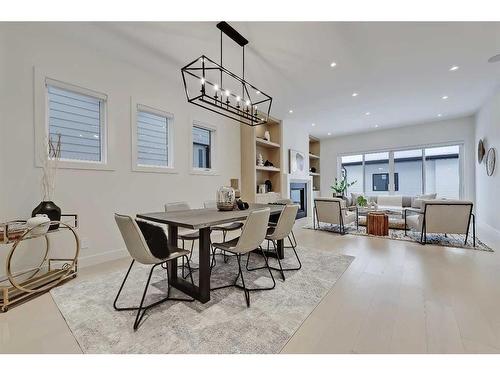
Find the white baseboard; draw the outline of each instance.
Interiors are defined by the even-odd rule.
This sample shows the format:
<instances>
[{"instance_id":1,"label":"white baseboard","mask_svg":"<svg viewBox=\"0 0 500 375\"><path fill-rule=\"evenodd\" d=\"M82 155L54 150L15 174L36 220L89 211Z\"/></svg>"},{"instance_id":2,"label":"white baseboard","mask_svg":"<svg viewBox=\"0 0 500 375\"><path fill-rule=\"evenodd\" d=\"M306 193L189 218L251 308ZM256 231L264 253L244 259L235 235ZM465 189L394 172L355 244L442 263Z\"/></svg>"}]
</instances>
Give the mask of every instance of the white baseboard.
<instances>
[{"instance_id":1,"label":"white baseboard","mask_svg":"<svg viewBox=\"0 0 500 375\"><path fill-rule=\"evenodd\" d=\"M500 230L499 230L484 222L477 222L477 234L480 239L484 242L491 247L495 249L500 249Z\"/></svg>"},{"instance_id":2,"label":"white baseboard","mask_svg":"<svg viewBox=\"0 0 500 375\"><path fill-rule=\"evenodd\" d=\"M87 267L102 263L127 257L129 252L124 248L120 248L122 249L117 249L83 257L79 257L78 263L78 267L81 268Z\"/></svg>"}]
</instances>

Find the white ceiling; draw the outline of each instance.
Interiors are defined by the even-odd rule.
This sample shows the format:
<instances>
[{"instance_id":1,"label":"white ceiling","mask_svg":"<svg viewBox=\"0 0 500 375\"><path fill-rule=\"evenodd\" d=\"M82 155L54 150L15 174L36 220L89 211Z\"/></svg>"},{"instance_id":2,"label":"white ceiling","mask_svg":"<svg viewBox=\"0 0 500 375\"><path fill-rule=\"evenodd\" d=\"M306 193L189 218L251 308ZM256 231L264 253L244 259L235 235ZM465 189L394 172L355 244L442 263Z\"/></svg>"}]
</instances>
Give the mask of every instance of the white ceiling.
<instances>
[{"instance_id":1,"label":"white ceiling","mask_svg":"<svg viewBox=\"0 0 500 375\"><path fill-rule=\"evenodd\" d=\"M500 52L500 23L359 22L235 22L230 24L250 41L246 51L246 79L273 97L272 116L286 120L291 119L311 128L312 134L320 137L364 131L399 126L437 120L440 113L442 119L473 114L500 82L500 63L490 64L488 58ZM140 49L143 62L153 69L165 69L165 64L181 67L202 54L219 61L219 32L214 23L166 23L127 23L85 24L86 32L91 29ZM224 39L224 64L238 75L241 70L241 51L232 41ZM97 38L101 47L109 51L114 48ZM448 68L457 64L460 68L452 73ZM329 66L332 60L338 63L334 69ZM358 97L352 97L353 92L359 93Z\"/></svg>"}]
</instances>

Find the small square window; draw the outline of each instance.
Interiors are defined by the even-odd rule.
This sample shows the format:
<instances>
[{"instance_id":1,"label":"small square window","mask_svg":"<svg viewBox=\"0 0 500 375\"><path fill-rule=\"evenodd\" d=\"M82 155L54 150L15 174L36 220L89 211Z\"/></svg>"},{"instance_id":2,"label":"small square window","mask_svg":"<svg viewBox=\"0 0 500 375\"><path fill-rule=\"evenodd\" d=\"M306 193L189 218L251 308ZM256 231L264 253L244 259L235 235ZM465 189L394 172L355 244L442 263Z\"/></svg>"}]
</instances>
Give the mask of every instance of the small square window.
<instances>
[{"instance_id":1,"label":"small square window","mask_svg":"<svg viewBox=\"0 0 500 375\"><path fill-rule=\"evenodd\" d=\"M48 130L50 139L56 142L59 137L61 141L61 160L96 162L100 163L105 161L103 142L104 127L105 99L101 97L94 96L81 92L76 86L74 90L59 86L47 83L47 108ZM88 91L83 89L81 91Z\"/></svg>"},{"instance_id":2,"label":"small square window","mask_svg":"<svg viewBox=\"0 0 500 375\"><path fill-rule=\"evenodd\" d=\"M137 124L136 128L137 136L137 165L151 167L171 167L170 146L170 139L171 135L170 128L171 117L167 114L163 114L157 111L153 111L138 105L137 114Z\"/></svg>"},{"instance_id":3,"label":"small square window","mask_svg":"<svg viewBox=\"0 0 500 375\"><path fill-rule=\"evenodd\" d=\"M196 126L193 126L192 130L193 148L193 167L201 169L212 169L212 140L213 132L212 130Z\"/></svg>"}]
</instances>

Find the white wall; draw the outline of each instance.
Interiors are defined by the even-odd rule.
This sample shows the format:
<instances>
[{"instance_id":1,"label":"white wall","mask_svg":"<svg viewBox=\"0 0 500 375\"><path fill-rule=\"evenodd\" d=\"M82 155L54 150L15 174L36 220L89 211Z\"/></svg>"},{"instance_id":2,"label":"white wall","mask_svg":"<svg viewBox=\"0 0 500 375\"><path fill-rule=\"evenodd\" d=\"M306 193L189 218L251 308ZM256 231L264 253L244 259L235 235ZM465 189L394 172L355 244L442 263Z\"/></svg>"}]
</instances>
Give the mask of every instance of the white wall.
<instances>
[{"instance_id":1,"label":"white wall","mask_svg":"<svg viewBox=\"0 0 500 375\"><path fill-rule=\"evenodd\" d=\"M464 198L475 200L475 185L474 181L475 163L474 117L466 117L405 127L381 130L321 140L321 194L326 197L331 195L330 187L337 174L337 157L342 154L410 147L455 142L464 144L464 174L463 178L464 184Z\"/></svg>"},{"instance_id":2,"label":"white wall","mask_svg":"<svg viewBox=\"0 0 500 375\"><path fill-rule=\"evenodd\" d=\"M499 218L500 206L500 201L499 197L500 189L500 158L498 153L500 149L500 91L497 91L493 96L489 98L476 115L476 133L475 135L476 145L480 138L485 142L485 147L487 151L491 146L497 150L497 166L493 176L488 177L486 173L484 162L480 165L477 165L475 173L476 179L476 207L479 226L482 233L479 234L486 236L496 242L500 246L500 222Z\"/></svg>"},{"instance_id":3,"label":"white wall","mask_svg":"<svg viewBox=\"0 0 500 375\"><path fill-rule=\"evenodd\" d=\"M148 70L148 66L133 65L106 52L103 48L99 50L78 42L78 38L71 34L71 24L61 25L59 32L44 24L0 24L0 33L5 39L5 45L0 45L0 59L8 74L2 79L0 89L6 109L1 118L1 182L0 221L28 216L41 199L39 183L41 170L35 167L34 141L34 69L47 72L55 78L108 94L109 154L113 171L62 169L58 174L54 201L67 213L78 213L80 221L80 234L87 248L82 249L81 258L88 263L106 258L93 256L106 254L110 258L122 253L124 246L113 219L113 212L132 213L163 210L163 203L170 201L188 201L195 207L200 206L204 200L214 199L218 186L229 184L229 178L240 178L240 148L239 125L187 103L183 89L180 68L166 59L163 72L158 74ZM144 104L174 113L174 155L177 174L133 172L131 168L131 97L138 99ZM191 124L194 119L216 126L218 130L218 174L213 176L191 174L189 162ZM124 55L145 52L135 50L129 45L130 51L123 51ZM168 46L169 53L175 55L177 46ZM6 131L8 138L2 136Z\"/></svg>"}]
</instances>

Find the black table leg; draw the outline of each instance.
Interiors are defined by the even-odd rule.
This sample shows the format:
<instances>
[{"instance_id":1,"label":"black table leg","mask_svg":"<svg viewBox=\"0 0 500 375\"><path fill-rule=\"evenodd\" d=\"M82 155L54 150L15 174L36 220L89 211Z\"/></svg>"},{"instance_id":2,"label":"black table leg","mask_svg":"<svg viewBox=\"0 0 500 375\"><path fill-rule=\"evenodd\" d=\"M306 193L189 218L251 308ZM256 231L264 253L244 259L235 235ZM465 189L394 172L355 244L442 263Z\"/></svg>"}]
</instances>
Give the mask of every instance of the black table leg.
<instances>
[{"instance_id":1,"label":"black table leg","mask_svg":"<svg viewBox=\"0 0 500 375\"><path fill-rule=\"evenodd\" d=\"M210 261L210 251L211 247L210 238L210 228L208 227L206 228L201 228L199 231L199 296L198 300L204 303L208 302L210 299L210 278L211 274Z\"/></svg>"},{"instance_id":2,"label":"black table leg","mask_svg":"<svg viewBox=\"0 0 500 375\"><path fill-rule=\"evenodd\" d=\"M209 302L210 298L210 228L200 228L199 263L199 286L193 285L182 278L178 278L177 258L168 262L170 281L169 280L171 286L196 299L203 303ZM178 228L172 225L168 225L168 240L170 245L177 248L178 236Z\"/></svg>"}]
</instances>

